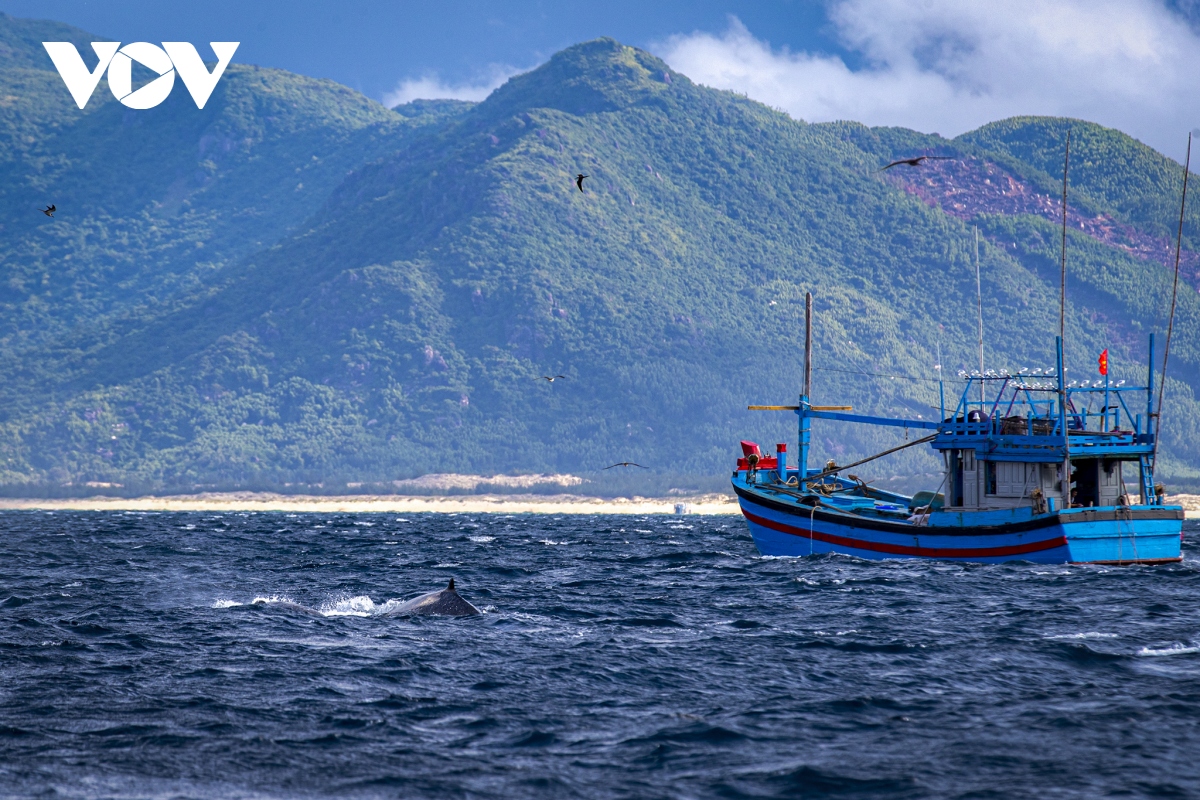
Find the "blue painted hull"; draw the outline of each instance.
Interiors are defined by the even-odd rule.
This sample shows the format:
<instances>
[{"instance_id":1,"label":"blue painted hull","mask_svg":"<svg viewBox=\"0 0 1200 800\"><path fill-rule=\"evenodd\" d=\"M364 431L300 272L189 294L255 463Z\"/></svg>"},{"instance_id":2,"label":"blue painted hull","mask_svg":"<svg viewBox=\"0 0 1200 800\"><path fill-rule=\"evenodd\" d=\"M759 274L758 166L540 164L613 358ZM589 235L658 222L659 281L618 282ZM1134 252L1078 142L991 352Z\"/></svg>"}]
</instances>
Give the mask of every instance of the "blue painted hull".
<instances>
[{"instance_id":1,"label":"blue painted hull","mask_svg":"<svg viewBox=\"0 0 1200 800\"><path fill-rule=\"evenodd\" d=\"M999 512L934 512L928 525L917 526L907 521L865 517L820 506L816 507L735 485L741 508L760 554L775 556L802 556L836 552L868 559L918 558L987 563L1022 561L1041 563L1167 563L1181 560L1182 507L1147 506L1075 509L1036 515L1028 508Z\"/></svg>"}]
</instances>

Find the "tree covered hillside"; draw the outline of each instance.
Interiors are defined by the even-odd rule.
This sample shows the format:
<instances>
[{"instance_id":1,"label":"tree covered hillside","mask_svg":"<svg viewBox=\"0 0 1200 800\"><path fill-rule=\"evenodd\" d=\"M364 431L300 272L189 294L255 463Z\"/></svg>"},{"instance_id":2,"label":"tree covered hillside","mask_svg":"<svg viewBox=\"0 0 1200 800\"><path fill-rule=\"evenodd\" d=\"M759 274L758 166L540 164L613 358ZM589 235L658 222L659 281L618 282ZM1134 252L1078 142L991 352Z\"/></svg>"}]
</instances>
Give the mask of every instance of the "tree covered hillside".
<instances>
[{"instance_id":1,"label":"tree covered hillside","mask_svg":"<svg viewBox=\"0 0 1200 800\"><path fill-rule=\"evenodd\" d=\"M231 67L203 113L181 94L157 109L131 113L113 102L81 115L5 166L3 251L5 324L1 454L4 483L32 488L100 480L160 488L390 480L436 471L591 471L626 458L678 478L725 475L739 438L794 441L794 417L746 412L745 404L792 402L800 384L803 292L816 294L816 399L874 412L936 416L935 354L940 343L948 376L974 362L975 289L971 225L980 227L989 366L1049 366L1058 317L1056 229L1033 200L1053 190L1053 162L1068 124L1078 137L1072 206L1106 224L1071 229L1069 363L1084 378L1106 345L1120 378L1144 375L1145 335L1160 304L1167 267L1098 230L1158 241L1170 226L1182 168L1122 134L1080 121L1029 119L997 123L956 140L847 123L809 125L733 94L700 87L646 53L605 38L570 48L476 104L424 103L388 110L333 84L247 66ZM1182 297L1169 399L1167 465L1180 480L1196 474L1197 294L1190 284ZM821 454L844 460L902 441L904 433L829 423L816 431ZM895 157L923 153L957 156L944 171L880 167ZM906 474L933 471L932 457L909 450L881 469ZM968 211L954 185L986 187L1000 174L1028 203L978 187ZM37 219L36 203L57 191L62 217ZM1109 165L1112 153L1140 162L1137 170ZM135 131L154 131L153 142L130 143ZM1191 211L1189 248L1200 230Z\"/></svg>"}]
</instances>

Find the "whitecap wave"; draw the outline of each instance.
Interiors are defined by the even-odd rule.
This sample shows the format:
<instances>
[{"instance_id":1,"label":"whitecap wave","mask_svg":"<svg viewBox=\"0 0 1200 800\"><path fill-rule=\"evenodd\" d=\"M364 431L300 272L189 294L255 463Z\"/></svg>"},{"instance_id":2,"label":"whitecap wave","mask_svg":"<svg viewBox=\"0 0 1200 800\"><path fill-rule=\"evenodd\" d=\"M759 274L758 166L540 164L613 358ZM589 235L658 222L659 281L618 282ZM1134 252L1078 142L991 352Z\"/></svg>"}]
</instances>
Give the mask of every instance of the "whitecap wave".
<instances>
[{"instance_id":1,"label":"whitecap wave","mask_svg":"<svg viewBox=\"0 0 1200 800\"><path fill-rule=\"evenodd\" d=\"M495 540L495 536L483 535L478 535L474 536L470 536L468 537L470 541L478 543L486 543L491 542Z\"/></svg>"},{"instance_id":2,"label":"whitecap wave","mask_svg":"<svg viewBox=\"0 0 1200 800\"><path fill-rule=\"evenodd\" d=\"M317 610L325 617L340 617L344 616L363 617L373 616L379 613L379 608L369 596L361 595L336 600L326 604Z\"/></svg>"},{"instance_id":3,"label":"whitecap wave","mask_svg":"<svg viewBox=\"0 0 1200 800\"><path fill-rule=\"evenodd\" d=\"M284 595L272 595L268 596L255 596L250 603L252 605L283 605L303 607L288 596Z\"/></svg>"},{"instance_id":4,"label":"whitecap wave","mask_svg":"<svg viewBox=\"0 0 1200 800\"><path fill-rule=\"evenodd\" d=\"M1043 638L1054 640L1073 640L1102 639L1119 638L1119 634L1114 633L1092 632L1083 632L1083 633L1047 635Z\"/></svg>"},{"instance_id":5,"label":"whitecap wave","mask_svg":"<svg viewBox=\"0 0 1200 800\"><path fill-rule=\"evenodd\" d=\"M244 606L244 603L228 599L218 599L213 602L211 607L215 609L219 609Z\"/></svg>"},{"instance_id":6,"label":"whitecap wave","mask_svg":"<svg viewBox=\"0 0 1200 800\"><path fill-rule=\"evenodd\" d=\"M1144 647L1137 651L1136 655L1142 657L1154 657L1180 655L1200 653L1200 646L1191 645L1177 644L1164 648L1156 648Z\"/></svg>"}]
</instances>

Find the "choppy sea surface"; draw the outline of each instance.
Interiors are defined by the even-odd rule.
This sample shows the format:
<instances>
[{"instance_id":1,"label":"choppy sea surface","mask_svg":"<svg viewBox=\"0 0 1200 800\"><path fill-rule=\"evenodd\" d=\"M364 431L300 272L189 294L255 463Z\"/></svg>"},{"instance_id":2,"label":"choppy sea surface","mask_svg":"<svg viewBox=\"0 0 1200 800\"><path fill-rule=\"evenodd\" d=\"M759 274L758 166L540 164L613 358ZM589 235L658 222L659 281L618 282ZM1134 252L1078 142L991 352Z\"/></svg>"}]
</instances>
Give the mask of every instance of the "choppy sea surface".
<instances>
[{"instance_id":1,"label":"choppy sea surface","mask_svg":"<svg viewBox=\"0 0 1200 800\"><path fill-rule=\"evenodd\" d=\"M759 557L740 518L691 517L61 513L0 513L0 797L766 798L771 797L969 798L1200 797L1200 527L1188 522L1183 564L1154 567L999 565ZM450 577L484 615L474 618L398 618L386 612L398 602L444 586Z\"/></svg>"}]
</instances>

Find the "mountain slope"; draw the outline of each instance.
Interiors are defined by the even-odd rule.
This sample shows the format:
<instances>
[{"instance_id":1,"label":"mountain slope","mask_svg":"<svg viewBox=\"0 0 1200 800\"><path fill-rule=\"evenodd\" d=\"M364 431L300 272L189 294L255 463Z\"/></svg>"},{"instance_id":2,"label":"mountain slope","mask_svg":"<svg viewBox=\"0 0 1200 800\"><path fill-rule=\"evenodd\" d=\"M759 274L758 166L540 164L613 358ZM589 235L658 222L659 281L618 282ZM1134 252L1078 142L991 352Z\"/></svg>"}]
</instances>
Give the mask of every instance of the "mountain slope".
<instances>
[{"instance_id":1,"label":"mountain slope","mask_svg":"<svg viewBox=\"0 0 1200 800\"><path fill-rule=\"evenodd\" d=\"M804 290L817 295L816 396L869 411L935 416L938 345L949 373L974 362L975 289L970 225L979 224L990 366L1048 366L1058 319L1056 230L1045 207L1059 127L1042 120L1015 120L955 140L846 123L809 126L733 94L698 87L651 55L606 39L571 47L475 106L429 116L415 129L396 122L362 123L378 146L312 206L270 207L280 234L251 251L246 229L225 221L229 255L190 286L175 282L169 302L121 306L93 327L58 331L16 354L3 382L6 483L133 481L149 486L276 485L291 481L383 480L434 471L593 470L627 457L667 475L722 475L738 437L782 442L794 437L792 418L746 413L747 402L787 402L797 394ZM1169 162L1116 132L1075 121L1081 166L1117 151L1159 164L1161 175L1135 188L1136 173L1078 172L1078 212L1112 221L1072 230L1068 358L1082 376L1105 345L1121 378L1142 375L1148 315L1161 299L1161 265L1110 237L1114 224L1134 243L1163 237L1146 198L1171 190ZM1200 465L1189 422L1195 413L1197 297L1183 297L1168 419L1169 463L1179 476ZM904 432L829 425L817 432L820 455L843 459L894 443ZM249 158L228 184L248 197L287 172ZM956 154L943 168L878 172L894 156L918 152ZM318 159L346 158L359 142L349 134L312 143ZM931 456L909 451L884 470L933 472ZM246 78L244 87L247 108L269 91ZM418 110L400 109L397 120L423 119ZM582 193L572 183L577 171L590 175ZM1008 194L988 188L1003 175ZM270 84L289 79L256 70ZM551 386L538 375L567 374ZM192 235L177 227L180 247Z\"/></svg>"},{"instance_id":2,"label":"mountain slope","mask_svg":"<svg viewBox=\"0 0 1200 800\"><path fill-rule=\"evenodd\" d=\"M146 113L133 112L116 102L103 79L83 111L78 111L40 44L42 37L70 40L89 58L91 36L62 25L4 17L0 19L0 47L8 54L0 79L18 106L0 114L0 133L20 145L4 149L0 204L5 244L0 259L6 280L0 287L0 335L8 348L19 348L123 310L160 304L179 292L197 289L213 271L279 239L315 210L351 170L384 154L404 133L417 130L429 121L424 115L405 117L335 83L237 64L230 66L203 111L178 87L163 105ZM59 208L53 221L35 213L38 206L53 203Z\"/></svg>"}]
</instances>

